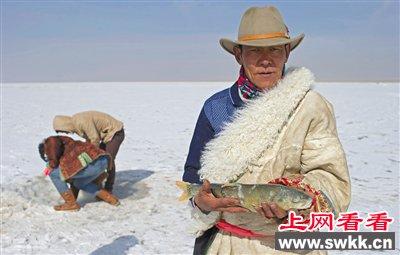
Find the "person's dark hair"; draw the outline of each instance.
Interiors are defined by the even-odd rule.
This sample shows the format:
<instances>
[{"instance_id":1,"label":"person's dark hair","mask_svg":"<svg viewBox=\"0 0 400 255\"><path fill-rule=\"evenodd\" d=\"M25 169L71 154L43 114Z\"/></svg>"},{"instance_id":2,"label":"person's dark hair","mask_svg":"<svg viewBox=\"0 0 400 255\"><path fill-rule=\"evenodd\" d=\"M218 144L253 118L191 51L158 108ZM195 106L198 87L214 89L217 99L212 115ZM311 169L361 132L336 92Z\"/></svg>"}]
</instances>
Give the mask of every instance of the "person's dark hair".
<instances>
[{"instance_id":1,"label":"person's dark hair","mask_svg":"<svg viewBox=\"0 0 400 255\"><path fill-rule=\"evenodd\" d=\"M243 49L242 45L239 44L234 47L239 48L240 52L241 55L243 53Z\"/></svg>"},{"instance_id":2,"label":"person's dark hair","mask_svg":"<svg viewBox=\"0 0 400 255\"><path fill-rule=\"evenodd\" d=\"M38 147L39 153L41 158L45 161L47 161L46 157L45 157L44 142L43 142L39 144Z\"/></svg>"},{"instance_id":3,"label":"person's dark hair","mask_svg":"<svg viewBox=\"0 0 400 255\"><path fill-rule=\"evenodd\" d=\"M68 134L69 132L68 131L60 130L56 130L54 131L58 134L59 133L63 133Z\"/></svg>"},{"instance_id":4,"label":"person's dark hair","mask_svg":"<svg viewBox=\"0 0 400 255\"><path fill-rule=\"evenodd\" d=\"M235 47L240 49L242 52L242 45L238 44L240 45L236 45Z\"/></svg>"}]
</instances>

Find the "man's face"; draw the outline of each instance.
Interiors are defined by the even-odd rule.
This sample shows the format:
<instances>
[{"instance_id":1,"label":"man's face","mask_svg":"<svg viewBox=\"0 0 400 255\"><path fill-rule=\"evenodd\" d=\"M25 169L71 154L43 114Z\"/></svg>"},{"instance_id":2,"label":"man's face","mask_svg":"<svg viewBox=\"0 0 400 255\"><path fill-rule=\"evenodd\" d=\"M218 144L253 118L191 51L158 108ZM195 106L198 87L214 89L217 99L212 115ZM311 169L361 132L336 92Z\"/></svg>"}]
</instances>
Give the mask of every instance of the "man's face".
<instances>
[{"instance_id":1,"label":"man's face","mask_svg":"<svg viewBox=\"0 0 400 255\"><path fill-rule=\"evenodd\" d=\"M274 87L277 83L279 79L281 79L284 66L289 56L290 49L290 45L284 45L265 47L243 46L240 48L235 46L234 51L235 57L238 63L244 67L247 78L255 85L260 88L270 88Z\"/></svg>"}]
</instances>

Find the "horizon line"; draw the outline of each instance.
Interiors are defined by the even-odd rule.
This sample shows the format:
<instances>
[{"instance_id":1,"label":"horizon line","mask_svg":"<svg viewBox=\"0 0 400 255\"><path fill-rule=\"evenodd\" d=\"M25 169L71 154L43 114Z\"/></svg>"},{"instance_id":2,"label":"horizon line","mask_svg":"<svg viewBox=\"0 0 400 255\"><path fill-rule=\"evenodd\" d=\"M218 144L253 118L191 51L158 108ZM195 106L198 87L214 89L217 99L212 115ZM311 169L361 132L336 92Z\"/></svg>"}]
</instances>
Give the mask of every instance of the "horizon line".
<instances>
[{"instance_id":1,"label":"horizon line","mask_svg":"<svg viewBox=\"0 0 400 255\"><path fill-rule=\"evenodd\" d=\"M144 81L14 81L8 82L0 81L0 84L11 84L34 83L34 84L41 83L47 83L45 84L52 83L175 83L185 83L189 82L194 83L207 83L216 82L220 83L231 82L236 82L232 80L228 81L218 80L171 80L162 81L156 80L152 81L146 80ZM319 80L314 83L400 83L400 80Z\"/></svg>"}]
</instances>

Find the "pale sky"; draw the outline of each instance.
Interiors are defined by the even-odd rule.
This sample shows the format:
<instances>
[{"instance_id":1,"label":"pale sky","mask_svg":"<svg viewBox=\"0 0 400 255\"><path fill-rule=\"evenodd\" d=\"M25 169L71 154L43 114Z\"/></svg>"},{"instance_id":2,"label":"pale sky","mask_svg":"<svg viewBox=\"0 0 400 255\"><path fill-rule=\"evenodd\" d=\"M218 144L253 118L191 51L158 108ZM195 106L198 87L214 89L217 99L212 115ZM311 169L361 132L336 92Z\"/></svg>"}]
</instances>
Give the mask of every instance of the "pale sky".
<instances>
[{"instance_id":1,"label":"pale sky","mask_svg":"<svg viewBox=\"0 0 400 255\"><path fill-rule=\"evenodd\" d=\"M305 66L315 73L317 81L399 81L399 22L399 1L134 1L130 0L120 1L63 1L59 0L35 1L1 0L1 82L75 82L98 81L103 82L148 81L233 81L237 79L239 67L233 56L224 51L219 44L219 39L223 37L236 39L241 16L247 8L254 6L275 5L280 10L292 37L305 33L305 38L298 48L291 53L288 66Z\"/></svg>"}]
</instances>

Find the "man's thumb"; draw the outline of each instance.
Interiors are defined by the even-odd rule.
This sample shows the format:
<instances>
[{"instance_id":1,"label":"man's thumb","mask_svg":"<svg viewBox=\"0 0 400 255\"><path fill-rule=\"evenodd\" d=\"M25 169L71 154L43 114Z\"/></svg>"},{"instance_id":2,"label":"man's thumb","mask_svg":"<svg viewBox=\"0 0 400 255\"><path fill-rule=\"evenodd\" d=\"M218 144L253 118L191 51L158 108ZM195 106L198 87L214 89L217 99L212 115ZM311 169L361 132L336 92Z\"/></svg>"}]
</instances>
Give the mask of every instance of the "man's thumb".
<instances>
[{"instance_id":1,"label":"man's thumb","mask_svg":"<svg viewBox=\"0 0 400 255\"><path fill-rule=\"evenodd\" d=\"M207 193L211 193L211 186L208 180L205 180L202 187L202 190Z\"/></svg>"}]
</instances>

